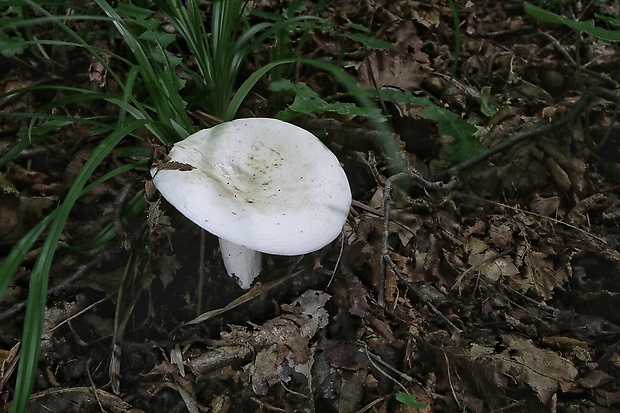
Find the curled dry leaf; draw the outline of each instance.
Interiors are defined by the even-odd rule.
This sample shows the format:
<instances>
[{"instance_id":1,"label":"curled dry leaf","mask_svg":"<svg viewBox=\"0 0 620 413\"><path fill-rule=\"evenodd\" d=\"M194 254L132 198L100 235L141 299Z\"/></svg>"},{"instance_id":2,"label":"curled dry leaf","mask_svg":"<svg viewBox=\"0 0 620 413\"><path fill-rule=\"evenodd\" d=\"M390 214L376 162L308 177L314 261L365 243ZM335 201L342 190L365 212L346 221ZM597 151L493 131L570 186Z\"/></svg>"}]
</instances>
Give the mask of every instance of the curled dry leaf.
<instances>
[{"instance_id":1,"label":"curled dry leaf","mask_svg":"<svg viewBox=\"0 0 620 413\"><path fill-rule=\"evenodd\" d=\"M513 229L511 225L507 222L503 222L501 218L497 219L493 219L491 222L491 227L489 233L492 243L498 248L504 250L510 248L512 243L513 233Z\"/></svg>"},{"instance_id":2,"label":"curled dry leaf","mask_svg":"<svg viewBox=\"0 0 620 413\"><path fill-rule=\"evenodd\" d=\"M263 395L267 393L269 386L281 382L289 382L293 371L306 370L303 365L309 361L311 353L308 347L309 339L313 337L319 329L325 327L329 320L328 314L324 306L331 296L319 291L309 290L289 305L283 304L282 308L285 312L280 316L266 322L260 328L249 340L253 345L257 353L252 373L252 387L256 394Z\"/></svg>"},{"instance_id":3,"label":"curled dry leaf","mask_svg":"<svg viewBox=\"0 0 620 413\"><path fill-rule=\"evenodd\" d=\"M17 343L9 350L0 349L0 392L4 387L4 386L11 376L15 369L17 365L20 343Z\"/></svg>"}]
</instances>

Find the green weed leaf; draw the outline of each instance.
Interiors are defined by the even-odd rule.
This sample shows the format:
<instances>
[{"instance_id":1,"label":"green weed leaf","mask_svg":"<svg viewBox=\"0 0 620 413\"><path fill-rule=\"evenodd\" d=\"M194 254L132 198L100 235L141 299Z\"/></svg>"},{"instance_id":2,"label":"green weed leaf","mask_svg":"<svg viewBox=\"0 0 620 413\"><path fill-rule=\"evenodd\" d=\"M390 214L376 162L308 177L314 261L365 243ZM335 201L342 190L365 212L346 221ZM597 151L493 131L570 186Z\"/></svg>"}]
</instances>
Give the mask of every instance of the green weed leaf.
<instances>
[{"instance_id":1,"label":"green weed leaf","mask_svg":"<svg viewBox=\"0 0 620 413\"><path fill-rule=\"evenodd\" d=\"M552 12L525 2L524 4L524 8L526 12L538 20L543 22L559 24L564 24L576 30L583 31L595 37L611 42L620 42L620 30L610 30L595 26L594 21L593 20L583 21L578 21L564 17Z\"/></svg>"},{"instance_id":2,"label":"green weed leaf","mask_svg":"<svg viewBox=\"0 0 620 413\"><path fill-rule=\"evenodd\" d=\"M425 119L435 121L440 134L454 138L449 148L450 157L453 161L460 162L464 161L480 153L486 149L474 135L477 131L476 127L463 119L455 113L436 105L428 99L415 96L410 92L396 89L381 89L379 93L380 98L384 100L391 100L395 102L424 107L422 115Z\"/></svg>"},{"instance_id":3,"label":"green weed leaf","mask_svg":"<svg viewBox=\"0 0 620 413\"><path fill-rule=\"evenodd\" d=\"M24 39L16 36L12 37L8 36L5 32L0 31L0 53L6 57L11 57L17 54L21 54L25 50L23 46L24 43Z\"/></svg>"},{"instance_id":4,"label":"green weed leaf","mask_svg":"<svg viewBox=\"0 0 620 413\"><path fill-rule=\"evenodd\" d=\"M287 121L301 114L309 114L325 112L333 112L345 116L362 116L367 117L380 116L380 110L377 108L372 108L360 107L353 103L333 102L328 102L323 99L312 89L306 84L302 82L294 83L286 79L271 82L269 89L274 92L289 92L295 96L292 104L286 109L277 114L276 118Z\"/></svg>"},{"instance_id":5,"label":"green weed leaf","mask_svg":"<svg viewBox=\"0 0 620 413\"><path fill-rule=\"evenodd\" d=\"M427 408L427 404L425 403L418 402L416 396L404 392L400 392L396 394L396 400L402 403L407 406L419 409Z\"/></svg>"}]
</instances>

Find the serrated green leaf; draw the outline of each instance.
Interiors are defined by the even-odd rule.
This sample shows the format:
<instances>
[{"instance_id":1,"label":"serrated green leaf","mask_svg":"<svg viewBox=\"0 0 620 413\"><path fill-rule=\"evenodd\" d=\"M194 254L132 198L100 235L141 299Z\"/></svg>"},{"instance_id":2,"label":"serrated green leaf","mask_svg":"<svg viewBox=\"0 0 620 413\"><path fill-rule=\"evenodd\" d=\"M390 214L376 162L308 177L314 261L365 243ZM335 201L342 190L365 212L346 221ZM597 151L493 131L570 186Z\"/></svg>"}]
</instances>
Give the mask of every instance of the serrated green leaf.
<instances>
[{"instance_id":1,"label":"serrated green leaf","mask_svg":"<svg viewBox=\"0 0 620 413\"><path fill-rule=\"evenodd\" d=\"M151 52L151 58L155 61L173 69L179 66L182 62L182 58L179 57L166 50L158 48L154 48Z\"/></svg>"},{"instance_id":2,"label":"serrated green leaf","mask_svg":"<svg viewBox=\"0 0 620 413\"><path fill-rule=\"evenodd\" d=\"M445 135L452 136L458 139L462 139L472 135L477 131L477 127L462 119L455 113L439 107L435 105L426 108L422 113L425 119L434 120L438 122L438 129L441 135Z\"/></svg>"},{"instance_id":3,"label":"serrated green leaf","mask_svg":"<svg viewBox=\"0 0 620 413\"><path fill-rule=\"evenodd\" d=\"M145 32L138 36L138 39L144 40L152 43L157 44L164 48L171 44L171 43L175 41L176 36L172 34L158 31L152 31L150 30Z\"/></svg>"},{"instance_id":4,"label":"serrated green leaf","mask_svg":"<svg viewBox=\"0 0 620 413\"><path fill-rule=\"evenodd\" d=\"M460 163L465 161L483 152L486 148L477 138L472 135L468 135L454 140L449 146L449 155L452 160Z\"/></svg>"},{"instance_id":5,"label":"serrated green leaf","mask_svg":"<svg viewBox=\"0 0 620 413\"><path fill-rule=\"evenodd\" d=\"M115 8L115 9L119 14L124 16L133 18L137 20L144 20L152 16L154 12L144 7L140 7L129 3L119 2Z\"/></svg>"}]
</instances>

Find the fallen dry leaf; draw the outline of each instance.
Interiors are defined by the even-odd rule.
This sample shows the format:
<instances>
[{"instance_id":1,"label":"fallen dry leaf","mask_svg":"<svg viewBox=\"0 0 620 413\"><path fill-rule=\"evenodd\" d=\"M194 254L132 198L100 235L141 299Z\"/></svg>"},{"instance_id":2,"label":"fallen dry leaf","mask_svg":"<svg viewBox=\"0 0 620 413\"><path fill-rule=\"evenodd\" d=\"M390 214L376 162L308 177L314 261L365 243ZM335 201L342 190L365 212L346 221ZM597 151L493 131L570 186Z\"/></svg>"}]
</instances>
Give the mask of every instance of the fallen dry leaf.
<instances>
[{"instance_id":1,"label":"fallen dry leaf","mask_svg":"<svg viewBox=\"0 0 620 413\"><path fill-rule=\"evenodd\" d=\"M362 88L367 89L381 88L387 86L395 87L405 90L412 90L419 89L424 79L428 76L429 72L428 66L418 62L412 54L393 51L384 51L376 50L371 53L360 65L358 77L359 84Z\"/></svg>"},{"instance_id":2,"label":"fallen dry leaf","mask_svg":"<svg viewBox=\"0 0 620 413\"><path fill-rule=\"evenodd\" d=\"M501 336L506 349L497 354L494 348L476 344L471 347L470 354L477 359L483 359L495 366L504 374L508 375L519 382L527 385L533 389L543 403L548 403L555 392L559 390L563 384L572 382L577 377L578 371L570 361L561 357L554 352L536 347L531 341L514 335L505 334Z\"/></svg>"}]
</instances>

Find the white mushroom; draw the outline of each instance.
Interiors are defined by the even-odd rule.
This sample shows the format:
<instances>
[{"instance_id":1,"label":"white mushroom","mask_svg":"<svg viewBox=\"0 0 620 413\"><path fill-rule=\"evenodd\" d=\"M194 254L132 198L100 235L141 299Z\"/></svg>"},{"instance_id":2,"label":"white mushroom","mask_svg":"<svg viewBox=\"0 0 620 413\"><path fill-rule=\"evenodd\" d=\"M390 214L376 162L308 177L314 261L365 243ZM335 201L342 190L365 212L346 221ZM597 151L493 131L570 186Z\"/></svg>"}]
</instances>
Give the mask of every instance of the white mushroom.
<instances>
[{"instance_id":1,"label":"white mushroom","mask_svg":"<svg viewBox=\"0 0 620 413\"><path fill-rule=\"evenodd\" d=\"M228 274L237 277L240 286L247 289L261 270L261 252L284 256L300 255L318 250L334 240L342 230L351 204L351 193L347 178L336 157L320 140L306 130L279 120L263 118L233 120L198 132L175 144L169 154L171 161L194 167L170 168L152 168L153 183L168 202L174 206L186 217L201 227L219 237L221 251Z\"/></svg>"}]
</instances>

